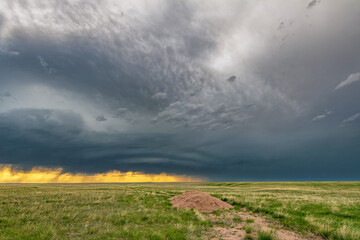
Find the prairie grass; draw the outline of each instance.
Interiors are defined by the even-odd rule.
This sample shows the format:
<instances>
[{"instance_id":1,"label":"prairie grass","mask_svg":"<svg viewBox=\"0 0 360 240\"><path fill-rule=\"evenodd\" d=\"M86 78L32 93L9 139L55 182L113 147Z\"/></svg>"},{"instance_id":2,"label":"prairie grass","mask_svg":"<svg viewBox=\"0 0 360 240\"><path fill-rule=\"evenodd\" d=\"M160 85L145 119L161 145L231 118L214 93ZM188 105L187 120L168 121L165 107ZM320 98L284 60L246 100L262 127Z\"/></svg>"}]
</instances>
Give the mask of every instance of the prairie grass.
<instances>
[{"instance_id":1,"label":"prairie grass","mask_svg":"<svg viewBox=\"0 0 360 240\"><path fill-rule=\"evenodd\" d=\"M246 236L242 239L245 240L254 240L254 237L251 235L244 235Z\"/></svg>"},{"instance_id":2,"label":"prairie grass","mask_svg":"<svg viewBox=\"0 0 360 240\"><path fill-rule=\"evenodd\" d=\"M246 233L248 234L252 232L254 230L250 227L246 227L245 230Z\"/></svg>"},{"instance_id":3,"label":"prairie grass","mask_svg":"<svg viewBox=\"0 0 360 240\"><path fill-rule=\"evenodd\" d=\"M239 223L243 222L243 219L240 217L235 217L237 218L233 218L233 222L235 223Z\"/></svg>"},{"instance_id":4,"label":"prairie grass","mask_svg":"<svg viewBox=\"0 0 360 240\"><path fill-rule=\"evenodd\" d=\"M272 219L278 221L283 225L288 228L301 232L311 231L327 239L340 240L360 240L360 182L256 182L252 183L240 182L234 183L207 183L206 185L212 188L211 192L239 209L244 207L254 212L266 215Z\"/></svg>"},{"instance_id":5,"label":"prairie grass","mask_svg":"<svg viewBox=\"0 0 360 240\"><path fill-rule=\"evenodd\" d=\"M58 185L54 184L32 185L0 185L0 239L112 239L202 239L202 232L210 226L210 221L204 219L200 220L199 215L191 210L177 210L173 208L167 199L172 196L171 192L156 188L144 188L139 185L113 184L80 184Z\"/></svg>"},{"instance_id":6,"label":"prairie grass","mask_svg":"<svg viewBox=\"0 0 360 240\"><path fill-rule=\"evenodd\" d=\"M274 233L273 232L265 231L259 231L257 235L257 239L260 240L275 240L277 239Z\"/></svg>"},{"instance_id":7,"label":"prairie grass","mask_svg":"<svg viewBox=\"0 0 360 240\"><path fill-rule=\"evenodd\" d=\"M245 183L238 183L160 183L126 184L0 184L0 239L136 239L206 239L206 233L211 229L212 225L207 214L192 210L184 210L172 208L168 198L187 190L200 190L222 199L236 207L228 211L236 211L243 207L267 216L274 221L279 222L287 228L300 232L311 231L328 239L360 240L360 182L279 182Z\"/></svg>"}]
</instances>

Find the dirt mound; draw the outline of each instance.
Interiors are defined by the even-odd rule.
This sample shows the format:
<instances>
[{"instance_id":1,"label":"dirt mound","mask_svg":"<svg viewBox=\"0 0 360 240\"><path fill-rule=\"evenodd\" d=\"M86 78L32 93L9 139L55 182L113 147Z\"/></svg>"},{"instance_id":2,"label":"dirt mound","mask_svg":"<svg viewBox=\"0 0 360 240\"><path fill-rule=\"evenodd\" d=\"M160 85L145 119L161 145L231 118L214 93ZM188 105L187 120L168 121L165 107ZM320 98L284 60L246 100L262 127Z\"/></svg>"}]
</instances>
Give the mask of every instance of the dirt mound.
<instances>
[{"instance_id":1,"label":"dirt mound","mask_svg":"<svg viewBox=\"0 0 360 240\"><path fill-rule=\"evenodd\" d=\"M234 207L228 204L229 203L224 202L217 198L213 197L206 193L199 191L193 190L195 191L187 191L184 193L180 195L175 196L169 199L173 205L175 207L187 209L196 209L202 212L212 212L221 209L227 209L232 208Z\"/></svg>"}]
</instances>

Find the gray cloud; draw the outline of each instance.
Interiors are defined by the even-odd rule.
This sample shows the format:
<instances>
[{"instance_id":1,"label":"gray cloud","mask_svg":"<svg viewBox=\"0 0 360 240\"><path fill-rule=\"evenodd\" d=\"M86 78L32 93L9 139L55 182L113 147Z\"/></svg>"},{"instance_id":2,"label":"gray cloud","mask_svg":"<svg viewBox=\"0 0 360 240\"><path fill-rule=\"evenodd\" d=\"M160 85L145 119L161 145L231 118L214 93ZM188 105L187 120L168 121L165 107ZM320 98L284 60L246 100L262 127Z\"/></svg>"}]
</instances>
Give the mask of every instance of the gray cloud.
<instances>
[{"instance_id":1,"label":"gray cloud","mask_svg":"<svg viewBox=\"0 0 360 240\"><path fill-rule=\"evenodd\" d=\"M51 67L50 67L48 62L46 62L44 58L40 56L37 56L38 60L39 60L40 64L44 69L45 70L50 74L52 74L56 72L57 70Z\"/></svg>"},{"instance_id":2,"label":"gray cloud","mask_svg":"<svg viewBox=\"0 0 360 240\"><path fill-rule=\"evenodd\" d=\"M309 3L307 7L308 8L312 8L319 4L320 2L320 0L313 0L310 2Z\"/></svg>"},{"instance_id":3,"label":"gray cloud","mask_svg":"<svg viewBox=\"0 0 360 240\"><path fill-rule=\"evenodd\" d=\"M360 72L356 72L358 73L354 73L348 76L346 80L343 81L334 89L337 90L346 86L360 80Z\"/></svg>"},{"instance_id":4,"label":"gray cloud","mask_svg":"<svg viewBox=\"0 0 360 240\"><path fill-rule=\"evenodd\" d=\"M97 116L96 119L96 121L101 122L108 120L103 116Z\"/></svg>"},{"instance_id":5,"label":"gray cloud","mask_svg":"<svg viewBox=\"0 0 360 240\"><path fill-rule=\"evenodd\" d=\"M11 97L11 93L9 92L5 92L1 93L0 91L0 101L2 101L6 98L7 98Z\"/></svg>"},{"instance_id":6,"label":"gray cloud","mask_svg":"<svg viewBox=\"0 0 360 240\"><path fill-rule=\"evenodd\" d=\"M349 123L354 121L360 118L360 113L357 113L348 118L342 121L341 125L339 126L345 126Z\"/></svg>"},{"instance_id":7,"label":"gray cloud","mask_svg":"<svg viewBox=\"0 0 360 240\"><path fill-rule=\"evenodd\" d=\"M236 76L232 76L228 78L227 81L232 82L234 82L236 80Z\"/></svg>"},{"instance_id":8,"label":"gray cloud","mask_svg":"<svg viewBox=\"0 0 360 240\"><path fill-rule=\"evenodd\" d=\"M20 55L20 53L16 51L13 51L0 48L0 54L7 56L16 56Z\"/></svg>"},{"instance_id":9,"label":"gray cloud","mask_svg":"<svg viewBox=\"0 0 360 240\"><path fill-rule=\"evenodd\" d=\"M83 131L84 123L82 119L79 115L69 111L64 111L44 109L16 109L9 112L0 113L0 123L4 126L11 128L16 128L20 130L29 130L51 132L57 135L74 135L72 134L78 135Z\"/></svg>"},{"instance_id":10,"label":"gray cloud","mask_svg":"<svg viewBox=\"0 0 360 240\"><path fill-rule=\"evenodd\" d=\"M158 100L162 100L167 98L167 94L163 92L159 92L155 94L151 97L154 99Z\"/></svg>"},{"instance_id":11,"label":"gray cloud","mask_svg":"<svg viewBox=\"0 0 360 240\"><path fill-rule=\"evenodd\" d=\"M9 92L2 92L4 93L0 93L0 96L3 97L11 97L11 93Z\"/></svg>"},{"instance_id":12,"label":"gray cloud","mask_svg":"<svg viewBox=\"0 0 360 240\"><path fill-rule=\"evenodd\" d=\"M359 129L356 121L343 122L359 111L359 85L355 84L360 61L360 29L356 27L360 19L359 2L354 0L312 2L272 0L266 4L253 1L168 1L158 0L149 2L140 0L121 2L112 0L98 1L94 0L63 2L55 0L39 1L4 0L0 2L0 86L12 96L0 95L0 117L1 141L10 143L0 149L3 162L30 166L41 165L63 166L72 171L78 171L86 167L86 171L117 169L156 172L166 171L207 176L217 180L230 175L233 179L248 178L258 179L261 175L273 178L283 176L285 168L291 176L323 177L340 176L351 176L352 170L360 169L354 160L358 150L354 147L359 139ZM346 157L346 163L355 165L351 169L337 163ZM15 154L16 150L25 148L24 154ZM339 124L346 124L347 128L338 128ZM353 74L339 84L349 73ZM322 163L328 163L325 171ZM312 162L303 159L318 159ZM16 96L16 101L8 100Z\"/></svg>"},{"instance_id":13,"label":"gray cloud","mask_svg":"<svg viewBox=\"0 0 360 240\"><path fill-rule=\"evenodd\" d=\"M142 133L112 134L106 134L83 131L71 131L66 134L60 133L62 129L72 122L63 121L63 125L44 119L48 117L49 111L38 112L24 109L22 113L10 113L5 117L12 118L18 114L24 115L35 114L40 121L40 125L29 125L25 122L16 123L16 127L9 126L9 121L0 121L0 141L9 143L0 145L1 163L20 165L26 168L34 166L63 167L65 171L78 172L96 172L117 169L124 171L142 171L156 173L164 172L207 176L214 180L257 180L312 179L316 180L341 179L356 179L359 164L354 154L360 153L355 147L360 139L356 134L350 132L345 136L333 131L324 135L320 134L294 132L283 134L275 134L271 136L271 141L264 135L255 137L246 133L238 135L237 134L201 133L191 136L187 134L146 134ZM327 159L327 165L313 160L318 158ZM344 159L339 166L337 162L339 156ZM42 121L50 122L45 125ZM307 149L306 154L302 149ZM1 120L6 116L2 115Z\"/></svg>"},{"instance_id":14,"label":"gray cloud","mask_svg":"<svg viewBox=\"0 0 360 240\"><path fill-rule=\"evenodd\" d=\"M92 2L86 3L82 9L74 8L77 14L72 14L67 5L61 5L60 12L71 18L62 23L58 19L63 15L52 14L49 21L45 22L38 15L32 12L36 2L31 4L25 9L15 2L11 7L19 10L23 15L10 15L9 19L17 20L26 17L31 13L37 20L28 19L31 27L24 30L25 26L5 26L9 34L8 38L10 42L15 44L19 42L27 47L27 55L36 55L42 68L52 74L59 70L58 77L61 81L47 81L44 83L56 87L63 87L78 91L87 96L94 95L109 103L114 110L124 105L131 111L136 112L147 113L155 117L162 115L162 111L178 101L190 106L195 104L202 109L203 117L194 127L189 123L184 125L196 128L202 122L201 128L206 128L206 123L218 106L206 106L206 104L197 104L199 101L203 103L217 101L219 97L225 100L220 105L227 105L232 110L234 104L245 102L258 102L258 106L266 108L276 105L288 109L287 102L282 102L284 95L277 90L264 85L258 77L252 76L248 83L240 83L230 88L216 80L223 77L209 68L204 60L210 53L218 50L222 32L220 25L210 16L198 21L198 27L191 27L191 21L195 21L202 13L198 5L187 2L166 2L164 11L143 13L136 11L129 15L125 13L123 18L118 19L108 12L111 8L105 7L98 7L99 13L93 13L91 18L95 25L107 25L108 32L104 34L99 34L98 28L81 29L81 38L72 36L77 36L78 22L88 22L87 16L96 3ZM125 7L109 1L108 5L117 8ZM183 21L173 21L175 11ZM53 21L60 25L58 29L48 24ZM127 31L119 31L117 26L126 26ZM152 25L144 25L148 18L152 18ZM236 112L232 119L242 120ZM51 8L53 3L49 2L46 7ZM50 68L48 59L52 59ZM232 100L226 100L229 94ZM43 35L49 31L53 34ZM178 34L183 31L187 34ZM153 37L144 37L145 34ZM139 2L140 6L145 2ZM237 14L234 10L233 15Z\"/></svg>"},{"instance_id":15,"label":"gray cloud","mask_svg":"<svg viewBox=\"0 0 360 240\"><path fill-rule=\"evenodd\" d=\"M325 110L325 113L323 114L318 115L313 118L312 121L317 121L323 119L332 114L334 113L331 111Z\"/></svg>"}]
</instances>

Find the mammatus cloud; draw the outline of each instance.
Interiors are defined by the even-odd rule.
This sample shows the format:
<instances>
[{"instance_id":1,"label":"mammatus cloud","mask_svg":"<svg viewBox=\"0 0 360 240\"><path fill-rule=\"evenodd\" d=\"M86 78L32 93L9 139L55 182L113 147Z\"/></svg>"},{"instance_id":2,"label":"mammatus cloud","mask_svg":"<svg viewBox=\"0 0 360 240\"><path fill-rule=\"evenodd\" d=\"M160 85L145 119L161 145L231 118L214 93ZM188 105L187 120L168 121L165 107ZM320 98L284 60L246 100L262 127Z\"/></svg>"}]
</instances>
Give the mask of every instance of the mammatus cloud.
<instances>
[{"instance_id":1,"label":"mammatus cloud","mask_svg":"<svg viewBox=\"0 0 360 240\"><path fill-rule=\"evenodd\" d=\"M2 45L12 49L23 47L27 49L13 66L25 61L31 66L27 71L46 75L36 79L40 84L58 90L62 89L80 94L89 98L88 104L98 104L102 100L109 115L114 116L118 108L128 108L127 116L136 115L136 121L128 121L129 117L120 119L130 122L140 122L142 126L147 124L147 119L157 119L159 126L164 123L176 126L196 129L205 129L240 128L247 123L247 117L258 113L271 115L271 109L276 108L276 116L290 112L297 113L298 101L290 99L278 86L267 83L253 66L235 68L237 61L248 62L252 66L253 56L248 52L244 51L245 43L250 43L246 48L257 49L261 43L253 41L257 33L250 30L237 8L252 11L256 11L257 5L232 2L234 9L222 5L219 13L211 12L214 6L205 1L194 2L188 1L171 2L165 1L156 1L150 4L145 1L136 1L126 4L108 0L102 4L95 1L84 2L76 1L68 5L50 1L43 5L37 0L25 6L18 2L4 1L1 9L11 9L3 13ZM229 60L223 59L223 50L232 45L235 49L227 55L233 60L220 69ZM162 116L175 111L178 117L169 119ZM226 81L219 81L235 73L241 81L234 81L235 74ZM42 72L30 61L35 58L38 62ZM239 108L253 103L257 108ZM258 19L260 26L267 26L266 22ZM200 113L194 121L193 111ZM104 127L111 125L112 121L107 121ZM240 44L237 38L245 40ZM273 38L266 33L267 38Z\"/></svg>"},{"instance_id":2,"label":"mammatus cloud","mask_svg":"<svg viewBox=\"0 0 360 240\"><path fill-rule=\"evenodd\" d=\"M334 89L337 90L351 84L360 80L360 72L356 72L358 73L354 73L348 76L346 80L343 81Z\"/></svg>"},{"instance_id":3,"label":"mammatus cloud","mask_svg":"<svg viewBox=\"0 0 360 240\"><path fill-rule=\"evenodd\" d=\"M104 183L139 182L197 182L204 181L204 179L196 178L188 176L173 175L169 175L165 173L157 174L147 174L139 172L130 172L110 171L105 173L89 174L84 174L78 173L76 174L63 172L61 168L54 169L38 167L34 167L29 171L25 171L19 170L8 165L0 165L0 183Z\"/></svg>"},{"instance_id":4,"label":"mammatus cloud","mask_svg":"<svg viewBox=\"0 0 360 240\"><path fill-rule=\"evenodd\" d=\"M341 127L345 126L351 122L352 122L360 118L360 113L357 113L348 118L342 121L341 125L340 125Z\"/></svg>"}]
</instances>

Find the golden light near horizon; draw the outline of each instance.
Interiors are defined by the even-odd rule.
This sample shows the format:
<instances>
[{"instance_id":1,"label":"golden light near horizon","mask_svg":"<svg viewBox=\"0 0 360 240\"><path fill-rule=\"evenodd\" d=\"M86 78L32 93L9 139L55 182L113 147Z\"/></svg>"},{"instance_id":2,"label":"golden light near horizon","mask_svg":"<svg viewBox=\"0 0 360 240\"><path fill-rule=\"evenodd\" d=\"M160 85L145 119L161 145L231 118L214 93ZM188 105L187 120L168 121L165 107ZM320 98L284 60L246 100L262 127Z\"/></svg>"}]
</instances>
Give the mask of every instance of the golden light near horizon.
<instances>
[{"instance_id":1,"label":"golden light near horizon","mask_svg":"<svg viewBox=\"0 0 360 240\"><path fill-rule=\"evenodd\" d=\"M122 172L114 170L104 173L91 174L77 173L76 174L70 173L64 173L62 168L53 169L49 168L37 167L33 168L29 171L18 170L9 165L0 166L0 183L105 183L138 182L200 182L205 180L199 178L182 175L170 175L165 173L157 174L147 174L140 172Z\"/></svg>"}]
</instances>

